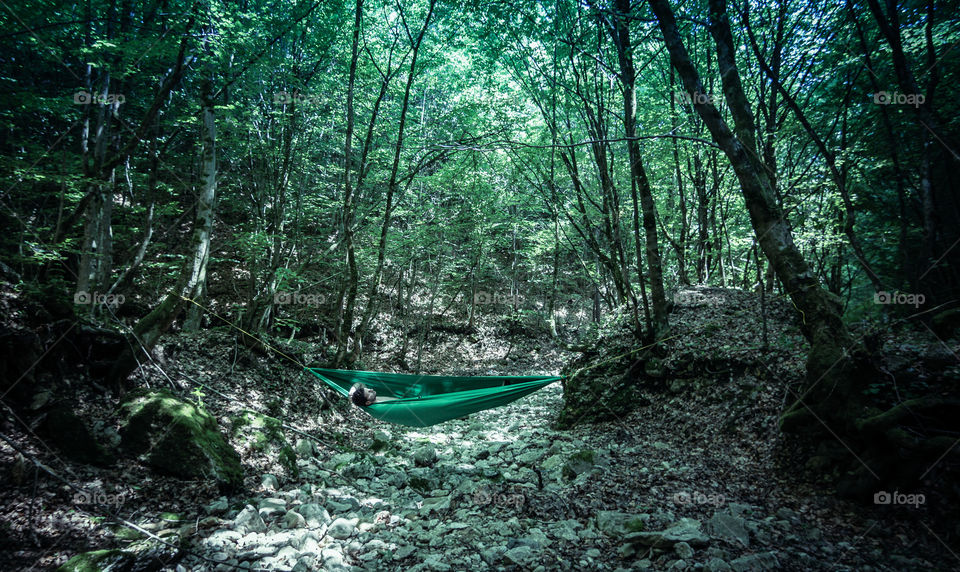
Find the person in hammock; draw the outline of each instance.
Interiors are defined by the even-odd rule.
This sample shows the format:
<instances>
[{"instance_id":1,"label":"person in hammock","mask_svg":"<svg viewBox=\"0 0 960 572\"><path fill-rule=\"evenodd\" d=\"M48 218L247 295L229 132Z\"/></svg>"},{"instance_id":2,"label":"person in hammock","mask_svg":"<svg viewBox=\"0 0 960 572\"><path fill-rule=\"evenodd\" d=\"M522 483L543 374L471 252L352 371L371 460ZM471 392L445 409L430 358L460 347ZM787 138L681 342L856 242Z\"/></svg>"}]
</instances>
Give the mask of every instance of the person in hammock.
<instances>
[{"instance_id":1,"label":"person in hammock","mask_svg":"<svg viewBox=\"0 0 960 572\"><path fill-rule=\"evenodd\" d=\"M349 397L352 403L359 406L368 406L375 403L379 403L396 399L395 397L378 397L376 391L368 387L361 383L356 383L351 388L349 392Z\"/></svg>"}]
</instances>

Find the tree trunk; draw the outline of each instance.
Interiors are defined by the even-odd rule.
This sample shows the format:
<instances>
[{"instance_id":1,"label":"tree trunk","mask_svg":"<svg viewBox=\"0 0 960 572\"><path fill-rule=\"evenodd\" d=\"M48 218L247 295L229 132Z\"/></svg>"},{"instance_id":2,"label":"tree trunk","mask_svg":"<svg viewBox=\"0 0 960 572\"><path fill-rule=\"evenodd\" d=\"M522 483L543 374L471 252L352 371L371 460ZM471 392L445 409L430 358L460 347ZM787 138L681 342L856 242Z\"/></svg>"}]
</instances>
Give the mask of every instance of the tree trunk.
<instances>
[{"instance_id":1,"label":"tree trunk","mask_svg":"<svg viewBox=\"0 0 960 572\"><path fill-rule=\"evenodd\" d=\"M850 416L847 408L857 397L857 389L854 385L854 364L848 352L854 349L854 342L841 318L839 302L820 286L794 242L790 229L783 217L757 151L753 119L734 60L733 44L724 0L710 0L711 29L715 42L725 98L735 122L735 132L731 131L717 109L704 94L703 86L680 37L673 12L666 0L648 0L658 20L668 51L688 93L696 96L694 106L732 165L740 183L745 202L760 246L786 288L794 306L801 312L802 330L812 347L808 357L805 389L781 419L781 427L786 430L810 426L810 412L823 419L847 422Z\"/></svg>"},{"instance_id":2,"label":"tree trunk","mask_svg":"<svg viewBox=\"0 0 960 572\"><path fill-rule=\"evenodd\" d=\"M189 257L185 259L176 285L156 308L138 322L134 328L134 344L118 360L111 375L111 381L116 388L120 388L125 378L136 366L141 351L150 351L179 315L186 302L201 296L205 282L213 227L216 195L216 129L211 85L208 81L204 88L202 118L202 184L196 206L196 213Z\"/></svg>"},{"instance_id":3,"label":"tree trunk","mask_svg":"<svg viewBox=\"0 0 960 572\"><path fill-rule=\"evenodd\" d=\"M652 340L662 336L668 328L668 319L656 225L655 206L650 185L646 173L636 138L635 105L635 71L632 59L632 50L629 27L630 0L616 0L613 25L609 31L617 49L621 83L623 88L624 125L630 163L630 172L639 192L646 243L646 254L653 311L653 332L648 332Z\"/></svg>"},{"instance_id":4,"label":"tree trunk","mask_svg":"<svg viewBox=\"0 0 960 572\"><path fill-rule=\"evenodd\" d=\"M355 19L353 30L352 53L349 74L346 104L346 112L347 120L344 149L344 195L343 210L344 242L349 276L346 288L346 296L338 329L338 348L334 361L335 368L344 362L349 346L349 338L353 330L353 318L358 289L359 274L356 261L353 224L354 199L351 179L352 163L352 143L354 127L354 94L357 71L359 40L363 9L363 0L356 0Z\"/></svg>"},{"instance_id":5,"label":"tree trunk","mask_svg":"<svg viewBox=\"0 0 960 572\"><path fill-rule=\"evenodd\" d=\"M387 239L399 183L398 178L399 167L404 139L404 132L409 104L410 93L415 76L417 61L420 47L433 13L435 0L430 0L426 17L417 37L409 38L411 42L412 56L400 111L400 115L397 130L398 134L394 150L394 156L387 188L387 194L378 247L378 255L376 267L372 278L366 307L361 322L354 339L354 346L351 355L351 361L358 358L361 340L375 317L377 312L376 300L381 282L382 274L386 256Z\"/></svg>"}]
</instances>

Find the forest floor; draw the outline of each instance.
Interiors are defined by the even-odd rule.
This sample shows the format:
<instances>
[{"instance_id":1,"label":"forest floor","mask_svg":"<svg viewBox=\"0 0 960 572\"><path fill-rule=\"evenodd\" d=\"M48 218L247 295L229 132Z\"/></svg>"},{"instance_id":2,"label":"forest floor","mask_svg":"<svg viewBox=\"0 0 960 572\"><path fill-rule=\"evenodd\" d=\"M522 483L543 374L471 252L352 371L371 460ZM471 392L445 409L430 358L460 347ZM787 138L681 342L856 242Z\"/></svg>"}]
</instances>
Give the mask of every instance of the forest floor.
<instances>
[{"instance_id":1,"label":"forest floor","mask_svg":"<svg viewBox=\"0 0 960 572\"><path fill-rule=\"evenodd\" d=\"M649 405L621 418L562 431L551 428L564 399L559 382L512 404L428 428L415 429L383 423L338 399L315 380L275 358L239 351L230 332L218 329L195 335L170 336L158 365L174 383L204 383L193 395L217 416L244 461L246 493L222 498L212 483L185 482L157 475L128 459L106 469L71 463L23 434L8 417L3 433L20 436L19 444L72 484L103 492L100 506L78 498L71 488L43 473L0 487L0 569L49 569L86 550L154 545L151 562L168 570L463 570L467 569L564 570L670 569L675 570L886 570L955 569L960 561L939 539L949 533L932 528L928 506L858 504L838 498L828 486L812 485L775 423L786 397L782 385L744 373L705 374L695 390L645 391ZM495 323L468 337L439 333L422 355L425 374L558 374L576 355L555 349L549 338L516 334L508 339ZM278 447L258 441L236 422L245 410L281 418L285 425L318 437L316 441L287 429L283 436L297 453L296 467L279 462ZM115 399L86 392L76 405L86 419L101 419L93 428L109 440ZM797 377L802 370L801 349L777 357L773 370ZM364 366L389 369L386 346ZM3 464L15 467L12 450L0 442ZM178 552L155 543L150 534L188 549ZM140 527L140 532L115 522L117 516ZM162 376L151 376L155 384L168 383Z\"/></svg>"}]
</instances>

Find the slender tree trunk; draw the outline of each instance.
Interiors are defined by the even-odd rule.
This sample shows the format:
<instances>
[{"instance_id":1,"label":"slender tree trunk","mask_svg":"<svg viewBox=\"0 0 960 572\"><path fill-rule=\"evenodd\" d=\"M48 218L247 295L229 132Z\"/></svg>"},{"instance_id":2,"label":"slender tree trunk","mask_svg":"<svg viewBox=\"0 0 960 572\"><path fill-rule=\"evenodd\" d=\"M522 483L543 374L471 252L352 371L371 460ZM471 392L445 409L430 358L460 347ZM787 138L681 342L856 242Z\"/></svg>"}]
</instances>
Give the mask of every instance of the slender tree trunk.
<instances>
[{"instance_id":1,"label":"slender tree trunk","mask_svg":"<svg viewBox=\"0 0 960 572\"><path fill-rule=\"evenodd\" d=\"M347 119L344 150L344 196L343 209L344 243L349 274L343 311L338 328L338 350L334 359L335 368L344 362L349 346L349 338L353 330L353 318L358 289L359 274L356 259L354 240L353 218L355 209L351 176L352 172L352 143L354 127L354 96L358 59L359 40L363 11L363 0L357 0L355 7L355 20L353 29L352 52L349 74L346 103L346 113Z\"/></svg>"},{"instance_id":2,"label":"slender tree trunk","mask_svg":"<svg viewBox=\"0 0 960 572\"><path fill-rule=\"evenodd\" d=\"M359 357L359 345L377 311L376 299L378 294L385 262L388 234L398 189L398 174L404 139L404 132L409 105L410 95L415 76L418 56L421 44L430 22L434 10L435 0L430 0L426 17L417 37L410 37L412 54L410 66L400 111L393 161L387 187L387 194L378 247L378 257L368 296L368 301L354 340L354 348L351 354L351 362Z\"/></svg>"},{"instance_id":3,"label":"slender tree trunk","mask_svg":"<svg viewBox=\"0 0 960 572\"><path fill-rule=\"evenodd\" d=\"M632 49L629 28L630 0L616 0L614 22L610 32L617 50L623 94L624 125L630 163L630 172L639 192L646 243L646 256L653 310L653 332L648 332L652 340L662 336L668 328L667 306L663 283L662 266L657 234L655 208L652 192L642 159L636 135L635 106L635 71L632 58Z\"/></svg>"}]
</instances>

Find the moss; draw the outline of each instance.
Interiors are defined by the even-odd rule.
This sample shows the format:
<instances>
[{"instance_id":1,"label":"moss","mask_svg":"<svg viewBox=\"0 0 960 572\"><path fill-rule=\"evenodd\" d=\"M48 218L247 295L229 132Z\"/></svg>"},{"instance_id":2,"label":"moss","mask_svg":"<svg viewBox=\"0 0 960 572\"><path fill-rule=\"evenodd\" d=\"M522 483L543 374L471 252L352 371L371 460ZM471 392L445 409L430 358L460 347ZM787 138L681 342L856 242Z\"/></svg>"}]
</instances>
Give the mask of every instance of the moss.
<instances>
[{"instance_id":1,"label":"moss","mask_svg":"<svg viewBox=\"0 0 960 572\"><path fill-rule=\"evenodd\" d=\"M624 526L626 531L629 533L636 532L642 532L644 529L644 521L640 517L636 517L627 521Z\"/></svg>"},{"instance_id":2,"label":"moss","mask_svg":"<svg viewBox=\"0 0 960 572\"><path fill-rule=\"evenodd\" d=\"M118 549L109 549L88 552L76 555L56 570L59 572L97 572L108 569L122 569L132 564L134 557L132 554Z\"/></svg>"},{"instance_id":3,"label":"moss","mask_svg":"<svg viewBox=\"0 0 960 572\"><path fill-rule=\"evenodd\" d=\"M300 474L299 468L297 464L297 456L293 448L288 443L281 448L278 458L279 463L287 472L291 477L295 479L299 478Z\"/></svg>"}]
</instances>

